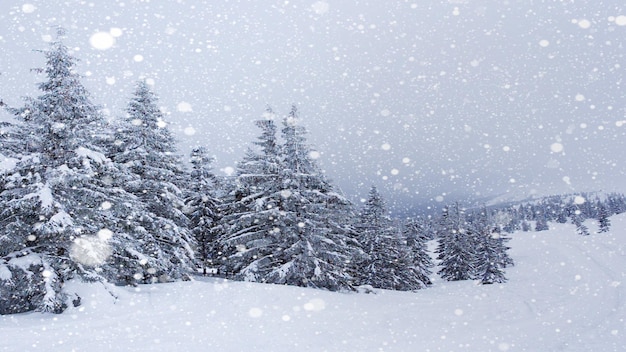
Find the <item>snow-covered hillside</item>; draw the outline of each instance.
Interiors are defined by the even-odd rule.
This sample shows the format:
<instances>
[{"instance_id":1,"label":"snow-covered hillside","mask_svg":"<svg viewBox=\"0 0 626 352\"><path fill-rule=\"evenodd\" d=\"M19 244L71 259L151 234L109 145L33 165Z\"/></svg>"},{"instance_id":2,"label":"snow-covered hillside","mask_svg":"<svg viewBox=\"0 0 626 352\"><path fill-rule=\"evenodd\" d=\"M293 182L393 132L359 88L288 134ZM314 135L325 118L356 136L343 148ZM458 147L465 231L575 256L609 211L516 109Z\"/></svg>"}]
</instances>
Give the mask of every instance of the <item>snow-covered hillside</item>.
<instances>
[{"instance_id":1,"label":"snow-covered hillside","mask_svg":"<svg viewBox=\"0 0 626 352\"><path fill-rule=\"evenodd\" d=\"M74 284L82 298L82 306L69 309L61 315L30 313L0 317L0 350L7 351L295 351L624 351L626 342L626 213L612 218L611 233L577 236L573 225L551 224L552 230L543 232L520 232L513 235L511 254L517 265L506 272L510 282L505 284L479 286L471 282L446 282L436 278L433 287L415 293L380 291L376 294L345 294L293 287L221 281L213 279L125 288L110 288L116 299L99 284ZM596 226L588 220L589 229L593 232Z\"/></svg>"}]
</instances>

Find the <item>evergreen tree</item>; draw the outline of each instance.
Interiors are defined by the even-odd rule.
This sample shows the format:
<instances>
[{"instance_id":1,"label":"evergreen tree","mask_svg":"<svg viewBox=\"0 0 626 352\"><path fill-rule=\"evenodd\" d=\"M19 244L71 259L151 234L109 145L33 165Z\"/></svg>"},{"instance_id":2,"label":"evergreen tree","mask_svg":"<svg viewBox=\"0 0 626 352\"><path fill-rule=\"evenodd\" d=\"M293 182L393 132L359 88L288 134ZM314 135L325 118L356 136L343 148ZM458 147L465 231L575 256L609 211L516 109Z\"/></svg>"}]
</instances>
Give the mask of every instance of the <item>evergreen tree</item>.
<instances>
[{"instance_id":1,"label":"evergreen tree","mask_svg":"<svg viewBox=\"0 0 626 352\"><path fill-rule=\"evenodd\" d=\"M490 223L486 214L486 209L483 209L483 215L474 221L469 231L476 239L474 257L474 270L473 277L478 280L483 284L502 283L506 281L504 273L504 269L510 261L512 263L506 252L507 247L503 246L503 239L498 231L496 231Z\"/></svg>"},{"instance_id":2,"label":"evergreen tree","mask_svg":"<svg viewBox=\"0 0 626 352\"><path fill-rule=\"evenodd\" d=\"M369 192L368 198L359 217L357 228L360 237L360 241L367 256L361 262L357 263L360 269L358 280L359 285L370 285L376 288L407 291L420 289L430 283L427 273L414 262L414 255L388 215L385 203L375 186Z\"/></svg>"},{"instance_id":3,"label":"evergreen tree","mask_svg":"<svg viewBox=\"0 0 626 352\"><path fill-rule=\"evenodd\" d=\"M457 202L452 208L446 207L444 210L440 226L439 235L438 260L440 260L441 269L438 273L443 278L449 281L466 280L471 279L475 271L474 264L474 254L475 246L473 239L472 233L467 231L467 225L463 214Z\"/></svg>"},{"instance_id":4,"label":"evergreen tree","mask_svg":"<svg viewBox=\"0 0 626 352\"><path fill-rule=\"evenodd\" d=\"M217 242L219 231L219 224L221 217L219 208L220 200L214 195L218 186L218 181L211 169L211 164L213 160L208 154L204 147L193 148L190 160L192 167L190 175L190 181L185 202L185 211L189 219L189 228L197 244L199 257L198 259L202 261L202 269L205 276L207 275L207 266L216 269L218 262L218 255Z\"/></svg>"},{"instance_id":5,"label":"evergreen tree","mask_svg":"<svg viewBox=\"0 0 626 352\"><path fill-rule=\"evenodd\" d=\"M144 81L137 83L136 89L128 105L126 118L119 122L115 135L115 147L111 154L114 161L123 165L130 176L125 183L125 190L136 196L146 206L147 210L135 219L145 230L145 236L149 237L148 241L156 240L163 271L159 276L159 280L186 279L195 266L193 254L194 240L188 229L189 221L183 211L184 204L183 195L179 187L185 176L180 159L176 153L175 141L164 120L163 115L157 105L157 98Z\"/></svg>"},{"instance_id":6,"label":"evergreen tree","mask_svg":"<svg viewBox=\"0 0 626 352\"><path fill-rule=\"evenodd\" d=\"M403 235L406 241L406 245L411 252L412 257L411 262L416 272L419 276L420 281L425 285L429 285L432 283L429 277L431 273L431 269L434 265L427 249L427 242L431 236L423 218L419 218L417 219L408 219L405 223L403 229Z\"/></svg>"},{"instance_id":7,"label":"evergreen tree","mask_svg":"<svg viewBox=\"0 0 626 352\"><path fill-rule=\"evenodd\" d=\"M501 257L498 246L498 238L491 237L496 234L490 234L480 233L477 251L477 255L478 257L475 270L476 270L476 279L480 281L480 283L484 284L501 283L506 282L506 278L504 274L504 264Z\"/></svg>"},{"instance_id":8,"label":"evergreen tree","mask_svg":"<svg viewBox=\"0 0 626 352\"><path fill-rule=\"evenodd\" d=\"M537 215L535 227L535 231L544 231L549 230L549 228L547 220L544 212L542 211Z\"/></svg>"},{"instance_id":9,"label":"evergreen tree","mask_svg":"<svg viewBox=\"0 0 626 352\"><path fill-rule=\"evenodd\" d=\"M579 235L590 235L589 231L587 227L584 223L584 220L580 211L577 211L573 214L572 219L572 223L576 226L576 230Z\"/></svg>"},{"instance_id":10,"label":"evergreen tree","mask_svg":"<svg viewBox=\"0 0 626 352\"><path fill-rule=\"evenodd\" d=\"M312 155L310 146L306 142L306 129L300 124L297 109L293 106L290 113L283 121L282 135L284 142L281 149L281 161L283 168L280 174L282 184L281 215L279 222L280 246L281 250L275 254L280 265L270 272L267 281L301 286L324 288L331 290L353 290L353 278L349 275L348 267L357 247L350 235L352 230L347 223L351 208L350 202L337 192L322 174Z\"/></svg>"},{"instance_id":11,"label":"evergreen tree","mask_svg":"<svg viewBox=\"0 0 626 352\"><path fill-rule=\"evenodd\" d=\"M103 147L110 132L97 107L93 104L74 69L76 61L60 41L54 41L46 54L46 80L38 85L42 93L38 98L26 98L24 107L10 110L21 123L19 132L14 135L27 138L21 141L7 141L7 145L23 144L21 148L11 150L10 154L17 158L15 167L5 171L0 181L0 270L3 274L0 279L0 313L11 313L34 310L59 313L68 305L68 295L63 288L67 280L77 277L87 280L116 280L120 271L126 269L131 270L131 275L138 275L146 263L127 254L131 250L143 257L144 249L131 241L137 231L129 222L143 206L136 199L118 186L123 182L120 169L105 156Z\"/></svg>"},{"instance_id":12,"label":"evergreen tree","mask_svg":"<svg viewBox=\"0 0 626 352\"><path fill-rule=\"evenodd\" d=\"M601 233L608 232L610 228L610 221L607 207L601 202L599 200L597 203L597 218L599 226L599 231L597 232Z\"/></svg>"},{"instance_id":13,"label":"evergreen tree","mask_svg":"<svg viewBox=\"0 0 626 352\"><path fill-rule=\"evenodd\" d=\"M224 260L221 267L222 275L239 280L258 282L265 282L268 276L279 264L273 253L281 251L280 228L278 224L281 217L281 207L283 198L280 174L282 168L279 146L277 140L277 129L272 111L268 108L264 119L254 122L263 132L254 143L255 148L249 148L242 161L237 165L237 174L233 198L226 204L224 220L225 226L225 236L220 239L221 250Z\"/></svg>"},{"instance_id":14,"label":"evergreen tree","mask_svg":"<svg viewBox=\"0 0 626 352\"><path fill-rule=\"evenodd\" d=\"M306 141L304 127L298 124L297 112L294 107L288 117L284 119L282 133L284 144L276 149L275 126L271 120L258 123L264 132L257 144L262 150L259 154L251 150L239 166L237 188L234 202L229 206L228 214L225 218L230 227L228 233L222 241L227 273L236 279L338 290L352 290L353 285L349 267L352 256L357 250L357 244L350 236L352 230L346 223L351 205L323 176L311 155L311 150Z\"/></svg>"}]
</instances>

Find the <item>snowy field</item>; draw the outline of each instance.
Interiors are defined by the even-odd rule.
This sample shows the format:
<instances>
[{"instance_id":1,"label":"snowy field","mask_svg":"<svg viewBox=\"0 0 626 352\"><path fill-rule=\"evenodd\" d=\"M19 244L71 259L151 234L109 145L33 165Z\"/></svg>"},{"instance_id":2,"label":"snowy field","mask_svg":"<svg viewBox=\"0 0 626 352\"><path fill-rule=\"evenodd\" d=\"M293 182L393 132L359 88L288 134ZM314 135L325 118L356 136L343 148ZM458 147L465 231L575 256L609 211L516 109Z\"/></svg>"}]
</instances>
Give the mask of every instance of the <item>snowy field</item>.
<instances>
[{"instance_id":1,"label":"snowy field","mask_svg":"<svg viewBox=\"0 0 626 352\"><path fill-rule=\"evenodd\" d=\"M75 289L83 298L81 307L69 309L62 315L34 313L0 317L0 351L354 351L626 351L626 213L612 218L612 232L585 237L577 236L573 225L551 224L551 231L513 234L511 254L517 265L507 271L509 280L507 284L479 286L471 282L446 282L436 279L433 287L414 293L380 291L376 294L342 294L292 287L223 281L212 279L128 288L110 287L116 299L99 284L75 284ZM589 229L595 231L595 225L588 220Z\"/></svg>"}]
</instances>

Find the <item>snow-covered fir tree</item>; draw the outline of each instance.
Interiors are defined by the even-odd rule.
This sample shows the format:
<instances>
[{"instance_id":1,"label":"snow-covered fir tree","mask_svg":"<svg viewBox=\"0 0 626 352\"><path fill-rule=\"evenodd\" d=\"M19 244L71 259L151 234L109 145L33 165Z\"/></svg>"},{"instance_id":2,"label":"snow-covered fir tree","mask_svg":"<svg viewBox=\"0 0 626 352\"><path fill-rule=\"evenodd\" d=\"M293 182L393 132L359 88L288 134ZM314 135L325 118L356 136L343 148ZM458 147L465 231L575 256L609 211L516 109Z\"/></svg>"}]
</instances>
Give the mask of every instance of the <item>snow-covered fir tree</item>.
<instances>
[{"instance_id":1,"label":"snow-covered fir tree","mask_svg":"<svg viewBox=\"0 0 626 352\"><path fill-rule=\"evenodd\" d=\"M366 255L362 260L357 262L358 272L357 281L359 285L370 285L376 288L407 291L420 289L429 284L428 271L428 264L423 257L425 253L421 243L412 243L420 253L414 253L411 247L407 246L407 242L389 216L385 203L377 189L373 186L370 190L368 197L358 218L357 230L359 235L359 240ZM415 234L411 234L413 242L420 241Z\"/></svg>"},{"instance_id":2,"label":"snow-covered fir tree","mask_svg":"<svg viewBox=\"0 0 626 352\"><path fill-rule=\"evenodd\" d=\"M475 238L474 263L473 262L474 271L472 275L474 279L478 280L483 284L501 283L506 282L504 270L508 263L512 263L506 252L507 247L504 244L505 239L489 221L487 209L483 208L482 212L472 223L469 230L471 236Z\"/></svg>"},{"instance_id":3,"label":"snow-covered fir tree","mask_svg":"<svg viewBox=\"0 0 626 352\"><path fill-rule=\"evenodd\" d=\"M274 119L274 113L268 108L263 119L255 121L256 126L260 128L262 132L257 141L253 142L253 146L247 150L245 156L237 165L235 186L224 209L224 235L220 240L223 260L220 269L223 275L239 280L259 282L264 282L267 274L272 270L275 264L273 253L280 250L276 223L280 217L281 185L279 174L282 169L277 135L277 129Z\"/></svg>"},{"instance_id":4,"label":"snow-covered fir tree","mask_svg":"<svg viewBox=\"0 0 626 352\"><path fill-rule=\"evenodd\" d=\"M239 167L235 200L230 206L225 219L230 226L230 230L223 240L227 274L237 279L271 283L321 288L331 290L353 290L353 284L349 269L350 261L358 246L350 235L351 227L346 225L351 205L325 178L315 162L313 153L305 138L306 130L299 123L295 106L284 120L282 132L283 145L276 145L276 127L271 118L257 123L264 132L256 144L260 151L250 151Z\"/></svg>"},{"instance_id":5,"label":"snow-covered fir tree","mask_svg":"<svg viewBox=\"0 0 626 352\"><path fill-rule=\"evenodd\" d=\"M224 260L221 267L222 274L239 280L259 282L264 282L271 271L278 265L274 253L279 252L281 243L278 223L281 217L281 205L283 198L280 174L282 170L279 145L277 139L277 127L274 120L274 114L269 107L262 119L255 122L262 132L257 141L253 142L254 147L248 149L242 161L238 163L235 187L231 199L226 205L225 210L224 222L226 227L225 236L220 240L222 253Z\"/></svg>"},{"instance_id":6,"label":"snow-covered fir tree","mask_svg":"<svg viewBox=\"0 0 626 352\"><path fill-rule=\"evenodd\" d=\"M145 231L146 241L151 242L155 240L159 246L153 255L162 265L157 269L159 281L167 281L173 279L186 278L195 266L193 251L194 240L188 228L190 222L183 211L184 197L180 187L185 175L180 158L177 154L175 141L157 104L158 99L143 80L137 83L136 88L127 108L127 115L119 122L115 132L115 147L111 153L112 159L117 163L123 165L129 178L124 184L125 190L134 195L146 206L146 210L134 219Z\"/></svg>"},{"instance_id":7,"label":"snow-covered fir tree","mask_svg":"<svg viewBox=\"0 0 626 352\"><path fill-rule=\"evenodd\" d=\"M596 205L597 213L597 219L599 227L598 232L601 233L607 232L610 230L610 226L609 211L607 207L601 201L597 201Z\"/></svg>"},{"instance_id":8,"label":"snow-covered fir tree","mask_svg":"<svg viewBox=\"0 0 626 352\"><path fill-rule=\"evenodd\" d=\"M584 219L580 210L576 210L572 216L572 224L576 225L576 230L577 234L585 236L590 235L588 228L584 223Z\"/></svg>"},{"instance_id":9,"label":"snow-covered fir tree","mask_svg":"<svg viewBox=\"0 0 626 352\"><path fill-rule=\"evenodd\" d=\"M471 279L475 271L474 264L474 252L476 247L472 233L467 231L467 225L463 211L460 208L457 202L453 206L444 208L440 221L438 233L439 241L437 252L441 268L438 273L443 278L449 281L466 280Z\"/></svg>"},{"instance_id":10,"label":"snow-covered fir tree","mask_svg":"<svg viewBox=\"0 0 626 352\"><path fill-rule=\"evenodd\" d=\"M549 227L548 222L544 214L542 214L537 217L535 227L535 231L544 231L549 230Z\"/></svg>"},{"instance_id":11,"label":"snow-covered fir tree","mask_svg":"<svg viewBox=\"0 0 626 352\"><path fill-rule=\"evenodd\" d=\"M327 180L319 168L315 160L319 154L313 152L306 140L306 129L300 123L297 109L293 106L291 112L283 121L281 133L284 142L281 148L281 159L282 169L280 173L281 187L281 214L277 231L280 237L280 251L274 254L280 264L269 273L267 281L271 282L338 290L353 289L353 279L349 273L350 259L359 251L351 235L353 230L348 224L351 213L351 203L342 195L336 191L334 186Z\"/></svg>"},{"instance_id":12,"label":"snow-covered fir tree","mask_svg":"<svg viewBox=\"0 0 626 352\"><path fill-rule=\"evenodd\" d=\"M149 254L149 249L134 242L138 231L131 221L142 206L138 199L118 186L124 182L120 168L106 157L104 147L109 130L97 106L92 103L75 70L76 60L61 41L54 41L45 53L46 60L46 80L38 85L42 94L35 98L27 97L23 107L9 109L21 123L19 135L28 137L21 142L22 149L12 151L15 162L14 167L4 171L0 180L0 287L0 312L18 312L32 310L60 313L68 304L68 295L64 290L64 283L73 278L120 281L119 272L128 270L131 277L140 273L145 263L140 259Z\"/></svg>"},{"instance_id":13,"label":"snow-covered fir tree","mask_svg":"<svg viewBox=\"0 0 626 352\"><path fill-rule=\"evenodd\" d=\"M220 231L220 226L221 214L219 209L221 201L217 198L216 193L219 183L211 168L213 158L209 156L205 147L199 147L192 150L190 158L191 168L189 186L186 191L187 196L185 200L185 212L189 219L189 228L197 244L197 253L196 257L201 263L203 274L207 276L207 268L216 269L219 256L217 246L217 242Z\"/></svg>"},{"instance_id":14,"label":"snow-covered fir tree","mask_svg":"<svg viewBox=\"0 0 626 352\"><path fill-rule=\"evenodd\" d=\"M427 249L427 242L431 237L428 226L423 218L418 218L416 219L408 219L403 225L402 234L411 253L412 257L411 262L419 275L420 279L425 285L429 285L432 283L429 277L431 273L431 269L434 265L431 258L430 254Z\"/></svg>"}]
</instances>

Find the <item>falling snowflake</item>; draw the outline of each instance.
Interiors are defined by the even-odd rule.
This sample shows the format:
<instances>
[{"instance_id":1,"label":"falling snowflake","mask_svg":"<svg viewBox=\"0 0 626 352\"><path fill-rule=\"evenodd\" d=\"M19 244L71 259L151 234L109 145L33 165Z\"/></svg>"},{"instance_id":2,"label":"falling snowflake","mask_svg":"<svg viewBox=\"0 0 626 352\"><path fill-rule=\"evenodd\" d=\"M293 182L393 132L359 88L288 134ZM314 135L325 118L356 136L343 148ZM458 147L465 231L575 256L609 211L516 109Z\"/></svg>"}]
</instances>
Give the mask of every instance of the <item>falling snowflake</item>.
<instances>
[{"instance_id":1,"label":"falling snowflake","mask_svg":"<svg viewBox=\"0 0 626 352\"><path fill-rule=\"evenodd\" d=\"M114 45L116 41L114 36L107 32L97 32L92 35L89 40L90 45L94 48L100 50L105 50L110 49Z\"/></svg>"}]
</instances>

